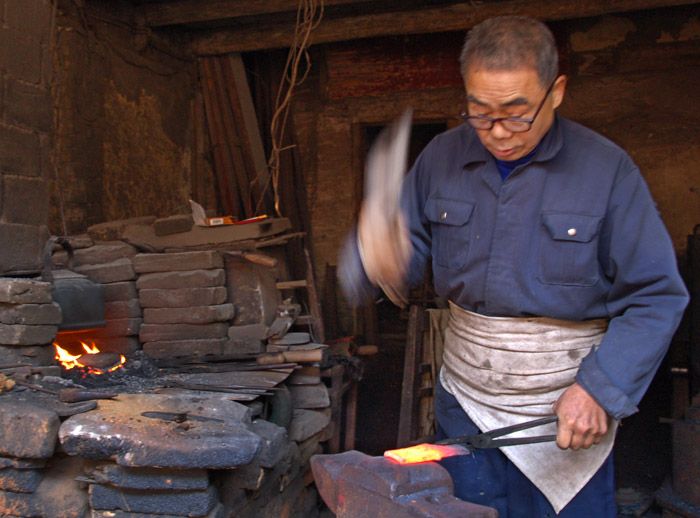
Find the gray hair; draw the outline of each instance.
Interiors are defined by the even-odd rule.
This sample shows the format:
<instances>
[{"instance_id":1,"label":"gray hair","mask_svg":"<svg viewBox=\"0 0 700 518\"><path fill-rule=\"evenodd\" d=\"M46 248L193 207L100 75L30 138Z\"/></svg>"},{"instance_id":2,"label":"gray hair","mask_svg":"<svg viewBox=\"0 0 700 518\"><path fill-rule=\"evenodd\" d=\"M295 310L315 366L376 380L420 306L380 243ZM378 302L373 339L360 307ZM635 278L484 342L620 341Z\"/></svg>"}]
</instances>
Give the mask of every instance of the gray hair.
<instances>
[{"instance_id":1,"label":"gray hair","mask_svg":"<svg viewBox=\"0 0 700 518\"><path fill-rule=\"evenodd\" d=\"M461 72L465 79L470 63L479 62L490 70L514 70L527 65L536 69L540 84L544 87L549 86L558 76L558 55L554 37L546 25L535 19L517 16L504 16L485 20L471 29L467 36L460 56Z\"/></svg>"}]
</instances>

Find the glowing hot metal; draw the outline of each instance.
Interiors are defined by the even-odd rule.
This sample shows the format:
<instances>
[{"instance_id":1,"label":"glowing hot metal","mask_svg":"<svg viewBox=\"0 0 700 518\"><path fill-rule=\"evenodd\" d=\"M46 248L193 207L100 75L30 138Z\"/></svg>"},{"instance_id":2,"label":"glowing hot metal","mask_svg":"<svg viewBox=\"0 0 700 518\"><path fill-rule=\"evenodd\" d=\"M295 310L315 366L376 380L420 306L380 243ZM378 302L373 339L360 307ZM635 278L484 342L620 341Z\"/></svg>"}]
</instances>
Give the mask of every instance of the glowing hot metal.
<instances>
[{"instance_id":1,"label":"glowing hot metal","mask_svg":"<svg viewBox=\"0 0 700 518\"><path fill-rule=\"evenodd\" d=\"M424 443L415 446L392 450L385 451L383 456L402 464L412 464L437 461L445 458L469 453L468 449L462 446L456 445L446 445L428 444Z\"/></svg>"}]
</instances>

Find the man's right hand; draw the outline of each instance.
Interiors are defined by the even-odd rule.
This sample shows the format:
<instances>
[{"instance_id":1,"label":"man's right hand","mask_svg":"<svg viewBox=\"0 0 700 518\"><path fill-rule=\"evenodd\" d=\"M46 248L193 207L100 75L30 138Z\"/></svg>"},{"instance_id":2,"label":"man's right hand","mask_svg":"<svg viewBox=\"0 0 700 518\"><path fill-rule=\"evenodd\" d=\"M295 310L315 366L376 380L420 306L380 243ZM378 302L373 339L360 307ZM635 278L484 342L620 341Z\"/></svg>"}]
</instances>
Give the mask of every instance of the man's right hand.
<instances>
[{"instance_id":1,"label":"man's right hand","mask_svg":"<svg viewBox=\"0 0 700 518\"><path fill-rule=\"evenodd\" d=\"M407 274L412 253L412 247L407 227L403 216L399 213L396 223L392 225L388 222L386 216L381 214L373 214L374 210L371 204L364 203L360 213L358 225L358 238L362 251L361 256L366 275L371 282L376 285L382 284L397 288L402 286Z\"/></svg>"}]
</instances>

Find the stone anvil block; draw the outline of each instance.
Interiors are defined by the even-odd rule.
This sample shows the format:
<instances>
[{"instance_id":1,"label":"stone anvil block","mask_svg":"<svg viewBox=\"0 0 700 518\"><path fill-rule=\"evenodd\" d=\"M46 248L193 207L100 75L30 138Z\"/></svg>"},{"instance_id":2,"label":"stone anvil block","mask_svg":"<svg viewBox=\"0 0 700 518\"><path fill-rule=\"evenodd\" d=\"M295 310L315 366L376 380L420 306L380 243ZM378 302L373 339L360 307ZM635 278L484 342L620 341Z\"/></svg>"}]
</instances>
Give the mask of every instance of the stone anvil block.
<instances>
[{"instance_id":1,"label":"stone anvil block","mask_svg":"<svg viewBox=\"0 0 700 518\"><path fill-rule=\"evenodd\" d=\"M184 392L179 394L120 394L117 399L101 401L97 410L70 417L61 425L58 436L63 448L70 455L93 459L107 459L113 456L120 466L135 467L228 469L250 463L261 451L262 439L251 430L251 416L249 408L222 395L195 395ZM172 420L169 416L181 417Z\"/></svg>"}]
</instances>

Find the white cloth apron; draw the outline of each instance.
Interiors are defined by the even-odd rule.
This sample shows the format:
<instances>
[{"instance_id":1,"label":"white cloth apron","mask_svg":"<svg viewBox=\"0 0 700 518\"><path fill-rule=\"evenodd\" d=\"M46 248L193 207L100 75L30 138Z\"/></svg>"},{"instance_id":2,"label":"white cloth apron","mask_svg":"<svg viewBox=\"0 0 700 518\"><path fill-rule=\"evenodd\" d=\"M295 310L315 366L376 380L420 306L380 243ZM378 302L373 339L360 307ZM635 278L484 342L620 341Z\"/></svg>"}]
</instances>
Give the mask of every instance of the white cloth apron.
<instances>
[{"instance_id":1,"label":"white cloth apron","mask_svg":"<svg viewBox=\"0 0 700 518\"><path fill-rule=\"evenodd\" d=\"M553 414L554 404L565 389L572 385L582 358L588 354L593 345L598 346L607 328L607 320L603 319L575 322L545 318L488 317L470 312L450 303L450 319L445 335L444 362L440 379L446 390L455 397L472 421L484 432ZM617 422L611 419L609 430L600 443L586 450L561 450L553 442L505 447L500 449L546 497L557 513L573 498L598 470L612 450ZM510 435L514 437L556 434L556 422Z\"/></svg>"}]
</instances>

